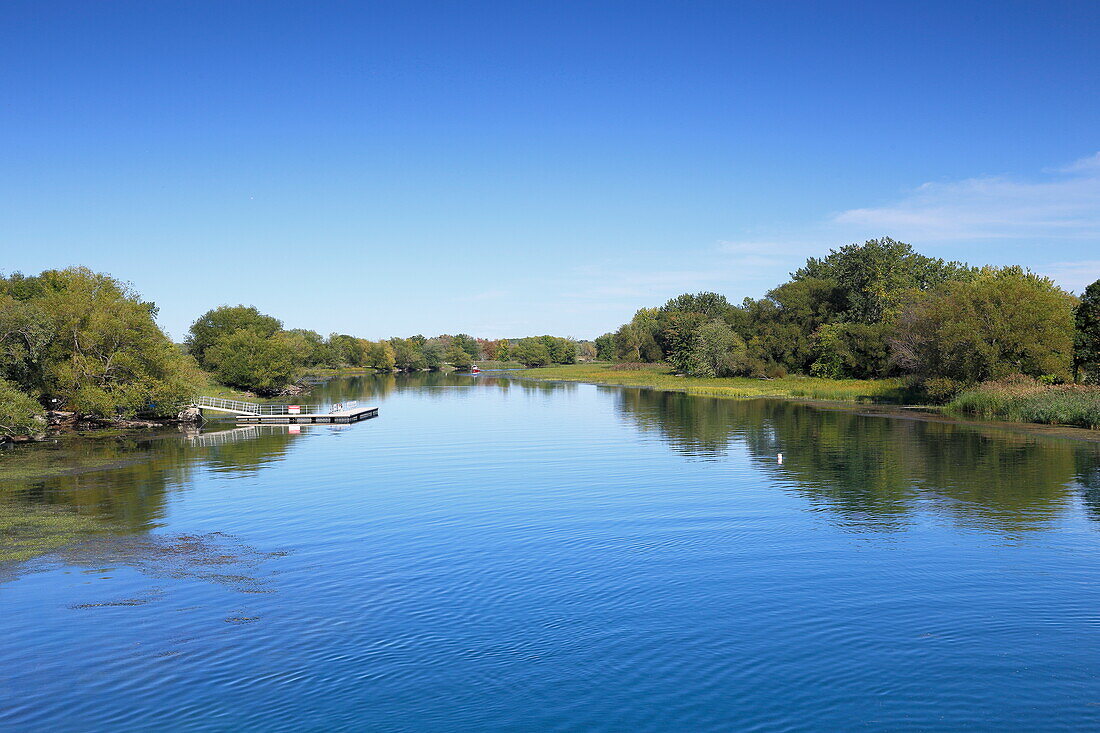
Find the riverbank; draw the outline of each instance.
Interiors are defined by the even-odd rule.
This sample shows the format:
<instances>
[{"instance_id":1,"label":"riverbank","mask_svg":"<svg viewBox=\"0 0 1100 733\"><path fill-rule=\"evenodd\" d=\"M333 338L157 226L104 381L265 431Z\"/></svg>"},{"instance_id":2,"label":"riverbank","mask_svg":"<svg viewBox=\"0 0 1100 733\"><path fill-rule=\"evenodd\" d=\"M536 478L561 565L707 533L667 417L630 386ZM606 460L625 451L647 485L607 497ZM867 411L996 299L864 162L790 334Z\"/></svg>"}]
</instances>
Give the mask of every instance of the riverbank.
<instances>
[{"instance_id":1,"label":"riverbank","mask_svg":"<svg viewBox=\"0 0 1100 733\"><path fill-rule=\"evenodd\" d=\"M995 422L1026 423L1092 429L1100 429L1100 388L1075 385L1046 385L1027 380L983 384L962 393L945 406L930 406L922 404L919 393L901 379L862 380L835 380L796 376L767 380L747 378L697 378L676 375L667 365L588 363L525 370L517 375L522 378L549 381L579 382L602 385L640 387L722 398L742 398L763 397L920 407L950 415Z\"/></svg>"},{"instance_id":2,"label":"riverbank","mask_svg":"<svg viewBox=\"0 0 1100 733\"><path fill-rule=\"evenodd\" d=\"M646 387L695 395L735 398L756 397L789 398L900 405L916 404L912 391L901 379L861 380L838 380L793 376L774 379L732 378L701 378L676 375L667 365L653 364L634 364L587 363L528 369L516 375L522 378L549 381L566 381L618 386Z\"/></svg>"}]
</instances>

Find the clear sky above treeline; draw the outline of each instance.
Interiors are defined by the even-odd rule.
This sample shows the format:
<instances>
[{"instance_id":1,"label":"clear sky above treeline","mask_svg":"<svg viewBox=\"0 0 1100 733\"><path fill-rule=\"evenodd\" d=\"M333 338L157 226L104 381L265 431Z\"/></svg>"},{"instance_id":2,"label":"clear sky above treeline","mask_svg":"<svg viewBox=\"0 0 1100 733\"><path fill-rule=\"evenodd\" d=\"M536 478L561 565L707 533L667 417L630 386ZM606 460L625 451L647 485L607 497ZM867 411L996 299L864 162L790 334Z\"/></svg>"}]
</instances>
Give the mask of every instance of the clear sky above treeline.
<instances>
[{"instance_id":1,"label":"clear sky above treeline","mask_svg":"<svg viewBox=\"0 0 1100 733\"><path fill-rule=\"evenodd\" d=\"M0 6L0 269L29 272L80 263L125 279L161 307L160 323L177 339L198 314L217 304L251 303L295 326L369 337L462 331L488 337L547 333L590 338L627 320L635 309L686 291L714 289L736 300L778 284L809 255L874 236L891 235L930 255L979 263L1023 263L1078 291L1100 271L1100 2L594 2L113 2L10 0Z\"/></svg>"}]
</instances>

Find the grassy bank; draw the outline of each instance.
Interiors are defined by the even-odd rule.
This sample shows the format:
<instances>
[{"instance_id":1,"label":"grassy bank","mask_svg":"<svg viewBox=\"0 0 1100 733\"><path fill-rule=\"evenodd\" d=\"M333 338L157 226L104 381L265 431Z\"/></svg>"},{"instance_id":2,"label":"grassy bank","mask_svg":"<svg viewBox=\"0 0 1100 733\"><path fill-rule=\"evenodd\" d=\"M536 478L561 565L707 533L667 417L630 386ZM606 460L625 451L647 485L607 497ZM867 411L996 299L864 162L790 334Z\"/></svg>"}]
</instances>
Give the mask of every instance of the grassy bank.
<instances>
[{"instance_id":1,"label":"grassy bank","mask_svg":"<svg viewBox=\"0 0 1100 733\"><path fill-rule=\"evenodd\" d=\"M1100 428L1100 387L1089 387L1078 385L1045 385L1031 381L1016 381L1012 382L990 382L961 393L947 406L947 411L994 420L1066 425L1096 429Z\"/></svg>"},{"instance_id":2,"label":"grassy bank","mask_svg":"<svg viewBox=\"0 0 1100 733\"><path fill-rule=\"evenodd\" d=\"M767 380L750 378L704 378L677 376L665 365L589 363L529 369L517 374L525 378L554 381L568 381L610 385L646 387L708 396L737 398L750 397L773 397L875 403L904 404L912 401L912 396L901 380L892 379L874 380L834 380L795 376Z\"/></svg>"}]
</instances>

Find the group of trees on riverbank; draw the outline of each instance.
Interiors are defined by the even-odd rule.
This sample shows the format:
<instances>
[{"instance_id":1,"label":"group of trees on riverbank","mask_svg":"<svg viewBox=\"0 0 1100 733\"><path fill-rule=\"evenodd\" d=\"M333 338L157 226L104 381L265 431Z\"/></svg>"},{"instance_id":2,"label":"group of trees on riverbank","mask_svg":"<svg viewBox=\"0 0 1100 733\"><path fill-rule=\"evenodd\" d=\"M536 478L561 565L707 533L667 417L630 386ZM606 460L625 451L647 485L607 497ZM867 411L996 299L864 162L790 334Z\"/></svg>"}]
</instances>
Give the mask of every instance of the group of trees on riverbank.
<instances>
[{"instance_id":1,"label":"group of trees on riverbank","mask_svg":"<svg viewBox=\"0 0 1100 733\"><path fill-rule=\"evenodd\" d=\"M509 362L534 367L593 359L624 362L665 362L688 375L778 377L790 372L829 378L910 377L930 398L945 400L974 384L1022 376L1052 384L1100 384L1100 280L1088 287L1079 299L1046 278L1019 267L976 267L921 255L908 245L886 238L842 247L819 259L814 257L761 299L745 298L738 306L716 293L683 294L658 307L640 309L630 322L592 342L550 336L489 340L463 334L367 340L346 334L323 335L307 329L284 329L281 320L245 305L216 307L195 320L183 345L174 344L155 322L157 308L123 282L80 267L0 277L0 437L40 432L43 409L63 409L94 417L171 414L207 383L210 373L223 384L265 395L277 394L309 368L365 367L387 372L469 368L476 361Z\"/></svg>"},{"instance_id":2,"label":"group of trees on riverbank","mask_svg":"<svg viewBox=\"0 0 1100 733\"><path fill-rule=\"evenodd\" d=\"M395 370L400 371L437 370L445 363L457 369L467 369L476 361L507 362L517 363L527 367L575 363L585 352L586 343L548 335L515 339L486 340L463 334L445 335L429 338L419 335L403 339L395 338L371 344L367 365L383 371ZM392 364L388 353L393 350Z\"/></svg>"},{"instance_id":3,"label":"group of trees on riverbank","mask_svg":"<svg viewBox=\"0 0 1100 733\"><path fill-rule=\"evenodd\" d=\"M688 375L778 377L790 372L830 378L871 378L911 375L932 398L945 399L968 385L1022 375L1053 383L1100 380L1100 281L1087 289L1080 300L1046 278L1019 267L976 267L921 255L906 244L885 238L833 249L824 259L811 258L788 280L757 300L747 298L736 306L717 293L684 294L657 308L641 308L630 322L594 341L599 358L621 361L666 362Z\"/></svg>"},{"instance_id":4,"label":"group of trees on riverbank","mask_svg":"<svg viewBox=\"0 0 1100 733\"><path fill-rule=\"evenodd\" d=\"M528 366L574 363L581 349L574 340L550 336L519 339L480 339L464 333L431 337L421 335L372 341L345 334L332 334L326 338L314 331L300 329L282 330L282 322L249 306L220 306L200 316L192 325L185 345L201 367L213 373L226 385L269 395L293 381L302 369L317 367L364 367L386 372L435 371L448 367L466 371L477 361L513 361Z\"/></svg>"},{"instance_id":5,"label":"group of trees on riverbank","mask_svg":"<svg viewBox=\"0 0 1100 733\"><path fill-rule=\"evenodd\" d=\"M389 371L469 369L475 361L512 361L531 366L575 362L579 355L595 356L592 344L549 336L519 339L481 339L465 334L368 340L345 334L331 334L327 337L308 329L285 329L279 319L248 305L220 306L204 313L192 324L184 344L175 344L156 324L157 307L118 279L79 266L30 276L17 273L0 277L0 438L42 433L46 410L68 410L81 417L113 419L141 415L170 416L202 390L212 376L222 384L266 396L277 394L299 379L306 369L360 367Z\"/></svg>"},{"instance_id":6,"label":"group of trees on riverbank","mask_svg":"<svg viewBox=\"0 0 1100 733\"><path fill-rule=\"evenodd\" d=\"M36 276L13 275L0 278L0 435L25 435L41 430L43 408L64 408L89 416L133 415L142 411L173 410L192 395L201 375L193 359L182 353L155 323L156 305L145 301L128 286L104 274L77 267L60 270L48 270Z\"/></svg>"}]
</instances>

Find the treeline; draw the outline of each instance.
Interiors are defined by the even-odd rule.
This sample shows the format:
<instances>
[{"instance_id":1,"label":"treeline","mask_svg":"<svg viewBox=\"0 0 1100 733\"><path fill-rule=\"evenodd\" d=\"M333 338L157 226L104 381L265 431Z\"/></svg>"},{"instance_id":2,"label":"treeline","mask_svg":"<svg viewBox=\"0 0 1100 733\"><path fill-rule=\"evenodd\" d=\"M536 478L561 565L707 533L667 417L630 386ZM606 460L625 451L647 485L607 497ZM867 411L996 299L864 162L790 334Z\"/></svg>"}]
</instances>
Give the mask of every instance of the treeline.
<instances>
[{"instance_id":1,"label":"treeline","mask_svg":"<svg viewBox=\"0 0 1100 733\"><path fill-rule=\"evenodd\" d=\"M296 379L303 369L318 367L364 367L386 372L437 371L447 366L461 371L469 370L476 361L512 361L528 366L574 363L583 349L574 340L550 336L508 340L479 339L467 334L441 335L430 338L421 335L372 341L345 334L332 334L326 338L314 331L301 329L283 330L281 321L250 306L220 306L202 315L192 325L184 345L201 367L211 372L224 384L266 395L275 393Z\"/></svg>"},{"instance_id":2,"label":"treeline","mask_svg":"<svg viewBox=\"0 0 1100 733\"><path fill-rule=\"evenodd\" d=\"M301 377L305 369L363 367L389 372L470 368L475 361L512 362L530 366L570 363L595 356L594 344L549 336L515 339L481 339L465 334L401 338L372 341L345 334L322 335L307 329L285 329L280 320L251 306L221 306L204 313L191 326L184 344L176 344L156 325L157 306L109 275L78 267L27 276L20 273L0 277L0 438L40 434L46 426L45 410L67 410L82 418L172 417L208 384L208 373L223 384L265 396L278 394Z\"/></svg>"},{"instance_id":3,"label":"treeline","mask_svg":"<svg viewBox=\"0 0 1100 733\"><path fill-rule=\"evenodd\" d=\"M779 377L794 373L830 378L874 378L908 376L932 399L947 399L969 385L1021 375L1051 383L1100 382L1100 281L1090 286L1080 300L1046 278L1019 267L976 267L921 255L908 245L885 237L832 250L824 259L811 258L787 281L757 300L747 298L736 306L717 293L684 294L657 308L641 308L630 322L594 341L598 359L666 363L688 375L714 377L734 376Z\"/></svg>"}]
</instances>

